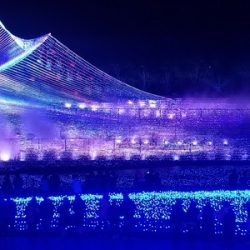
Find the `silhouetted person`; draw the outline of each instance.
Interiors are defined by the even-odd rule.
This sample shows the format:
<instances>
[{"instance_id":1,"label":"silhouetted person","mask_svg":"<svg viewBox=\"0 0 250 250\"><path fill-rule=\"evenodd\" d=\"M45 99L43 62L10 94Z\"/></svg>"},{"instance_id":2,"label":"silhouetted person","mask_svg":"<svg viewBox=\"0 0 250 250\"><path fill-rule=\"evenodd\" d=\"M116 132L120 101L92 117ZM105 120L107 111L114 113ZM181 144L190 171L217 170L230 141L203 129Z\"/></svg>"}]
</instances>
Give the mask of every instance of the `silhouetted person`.
<instances>
[{"instance_id":1,"label":"silhouetted person","mask_svg":"<svg viewBox=\"0 0 250 250\"><path fill-rule=\"evenodd\" d=\"M237 187L238 181L238 175L236 169L233 169L229 175L228 178L229 183L229 187L233 189Z\"/></svg>"},{"instance_id":2,"label":"silhouetted person","mask_svg":"<svg viewBox=\"0 0 250 250\"><path fill-rule=\"evenodd\" d=\"M100 201L99 215L100 223L105 231L106 229L107 231L110 221L109 222L110 217L109 219L110 213L110 207L109 198L108 194L104 193L103 197Z\"/></svg>"},{"instance_id":3,"label":"silhouetted person","mask_svg":"<svg viewBox=\"0 0 250 250\"><path fill-rule=\"evenodd\" d=\"M33 232L37 230L37 226L40 221L40 208L34 197L29 203L27 207L27 222L29 231L31 231Z\"/></svg>"},{"instance_id":4,"label":"silhouetted person","mask_svg":"<svg viewBox=\"0 0 250 250\"><path fill-rule=\"evenodd\" d=\"M7 203L2 197L0 200L0 233L2 233L6 231L8 227L8 224L6 220L6 216L5 214L7 210L6 202Z\"/></svg>"},{"instance_id":5,"label":"silhouetted person","mask_svg":"<svg viewBox=\"0 0 250 250\"><path fill-rule=\"evenodd\" d=\"M49 187L50 189L49 184L49 178L47 174L43 175L42 177L40 186L41 192L43 195L47 195L49 192Z\"/></svg>"},{"instance_id":6,"label":"silhouetted person","mask_svg":"<svg viewBox=\"0 0 250 250\"><path fill-rule=\"evenodd\" d=\"M246 226L247 231L250 232L250 201L249 201L245 204L248 215Z\"/></svg>"},{"instance_id":7,"label":"silhouetted person","mask_svg":"<svg viewBox=\"0 0 250 250\"><path fill-rule=\"evenodd\" d=\"M95 176L94 172L91 171L91 172L87 174L85 178L85 182L86 190L89 191L93 191L95 188L95 180L96 176Z\"/></svg>"},{"instance_id":8,"label":"silhouetted person","mask_svg":"<svg viewBox=\"0 0 250 250\"><path fill-rule=\"evenodd\" d=\"M98 191L100 187L100 175L96 170L95 172L94 170L93 175L89 176L91 177L90 181L91 185L91 190L95 192L99 192Z\"/></svg>"},{"instance_id":9,"label":"silhouetted person","mask_svg":"<svg viewBox=\"0 0 250 250\"><path fill-rule=\"evenodd\" d=\"M129 198L128 194L124 194L123 198L124 197L122 205L122 216L124 216L124 225L125 231L131 231L133 226L134 217L136 207L134 201Z\"/></svg>"},{"instance_id":10,"label":"silhouetted person","mask_svg":"<svg viewBox=\"0 0 250 250\"><path fill-rule=\"evenodd\" d=\"M49 183L49 188L52 193L58 193L60 188L60 177L56 174L54 174L50 176Z\"/></svg>"},{"instance_id":11,"label":"silhouetted person","mask_svg":"<svg viewBox=\"0 0 250 250\"><path fill-rule=\"evenodd\" d=\"M188 228L189 233L193 233L197 231L199 227L199 221L198 219L199 211L197 207L195 202L193 201L192 201L187 211L186 216L187 230Z\"/></svg>"},{"instance_id":12,"label":"silhouetted person","mask_svg":"<svg viewBox=\"0 0 250 250\"><path fill-rule=\"evenodd\" d=\"M86 208L84 201L83 201L79 195L76 195L75 200L73 204L73 209L74 213L72 217L73 217L73 224L77 227L81 227L83 224L83 219Z\"/></svg>"},{"instance_id":13,"label":"silhouetted person","mask_svg":"<svg viewBox=\"0 0 250 250\"><path fill-rule=\"evenodd\" d=\"M155 190L159 190L161 187L161 181L160 174L158 172L154 172L152 177L153 179L153 186Z\"/></svg>"},{"instance_id":14,"label":"silhouetted person","mask_svg":"<svg viewBox=\"0 0 250 250\"><path fill-rule=\"evenodd\" d=\"M134 180L133 187L134 185L134 190L141 190L143 188L144 180L144 176L142 172L137 171L135 175Z\"/></svg>"},{"instance_id":15,"label":"silhouetted person","mask_svg":"<svg viewBox=\"0 0 250 250\"><path fill-rule=\"evenodd\" d=\"M119 228L120 220L121 208L117 205L117 201L115 200L114 200L110 203L109 212L109 220L111 228L111 230L117 230Z\"/></svg>"},{"instance_id":16,"label":"silhouetted person","mask_svg":"<svg viewBox=\"0 0 250 250\"><path fill-rule=\"evenodd\" d=\"M148 170L145 174L145 187L147 190L151 190L153 189L152 186L153 188L154 179L154 175L152 170Z\"/></svg>"},{"instance_id":17,"label":"silhouetted person","mask_svg":"<svg viewBox=\"0 0 250 250\"><path fill-rule=\"evenodd\" d=\"M8 174L4 176L2 187L2 191L3 193L8 195L12 193L13 191L13 187L11 182L10 175Z\"/></svg>"},{"instance_id":18,"label":"silhouetted person","mask_svg":"<svg viewBox=\"0 0 250 250\"><path fill-rule=\"evenodd\" d=\"M82 184L80 179L77 175L73 175L72 182L72 190L74 194L78 194L82 193Z\"/></svg>"},{"instance_id":19,"label":"silhouetted person","mask_svg":"<svg viewBox=\"0 0 250 250\"><path fill-rule=\"evenodd\" d=\"M70 213L70 205L71 207L69 200L66 198L64 198L62 203L59 208L58 211L60 215L59 222L60 227L64 229L68 226L72 224L72 215Z\"/></svg>"},{"instance_id":20,"label":"silhouetted person","mask_svg":"<svg viewBox=\"0 0 250 250\"><path fill-rule=\"evenodd\" d=\"M177 235L181 233L184 225L184 219L185 215L182 207L182 203L181 200L177 199L175 204L172 208L171 216L170 217L170 221L172 229L174 234Z\"/></svg>"},{"instance_id":21,"label":"silhouetted person","mask_svg":"<svg viewBox=\"0 0 250 250\"><path fill-rule=\"evenodd\" d=\"M44 198L44 200L40 205L40 217L42 220L41 225L42 223L42 229L46 231L51 229L51 225L54 209L54 207L51 200L47 198Z\"/></svg>"},{"instance_id":22,"label":"silhouetted person","mask_svg":"<svg viewBox=\"0 0 250 250\"><path fill-rule=\"evenodd\" d=\"M96 191L106 191L108 188L109 183L108 182L108 175L106 171L102 171L102 173L100 170L96 176Z\"/></svg>"},{"instance_id":23,"label":"silhouetted person","mask_svg":"<svg viewBox=\"0 0 250 250\"><path fill-rule=\"evenodd\" d=\"M247 188L248 180L248 173L246 170L242 172L239 180L240 188L242 189L246 189Z\"/></svg>"},{"instance_id":24,"label":"silhouetted person","mask_svg":"<svg viewBox=\"0 0 250 250\"><path fill-rule=\"evenodd\" d=\"M6 233L11 229L13 228L15 220L16 208L15 204L12 200L3 198L1 198L0 201L0 233L6 234L4 233Z\"/></svg>"},{"instance_id":25,"label":"silhouetted person","mask_svg":"<svg viewBox=\"0 0 250 250\"><path fill-rule=\"evenodd\" d=\"M13 185L14 191L16 194L21 194L23 189L23 181L22 177L18 174L17 173L14 177L13 181Z\"/></svg>"},{"instance_id":26,"label":"silhouetted person","mask_svg":"<svg viewBox=\"0 0 250 250\"><path fill-rule=\"evenodd\" d=\"M222 222L223 226L223 236L229 239L231 239L235 234L235 216L234 212L232 208L228 202L227 201L224 205L223 214Z\"/></svg>"},{"instance_id":27,"label":"silhouetted person","mask_svg":"<svg viewBox=\"0 0 250 250\"><path fill-rule=\"evenodd\" d=\"M107 184L108 182L108 190L110 191L114 191L116 187L117 177L118 176L116 176L114 171L112 171L108 173Z\"/></svg>"},{"instance_id":28,"label":"silhouetted person","mask_svg":"<svg viewBox=\"0 0 250 250\"><path fill-rule=\"evenodd\" d=\"M204 208L203 206L202 216L202 220L201 222L203 235L207 237L214 235L214 223L215 217L214 210L211 206L211 204L209 201Z\"/></svg>"}]
</instances>

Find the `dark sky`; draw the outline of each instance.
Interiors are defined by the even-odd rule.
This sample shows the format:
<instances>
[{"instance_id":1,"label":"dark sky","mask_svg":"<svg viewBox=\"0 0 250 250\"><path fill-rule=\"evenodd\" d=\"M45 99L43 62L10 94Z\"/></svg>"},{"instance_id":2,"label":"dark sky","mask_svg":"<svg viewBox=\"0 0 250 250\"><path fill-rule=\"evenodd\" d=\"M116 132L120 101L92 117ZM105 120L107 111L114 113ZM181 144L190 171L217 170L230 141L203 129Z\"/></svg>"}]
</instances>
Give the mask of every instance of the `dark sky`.
<instances>
[{"instance_id":1,"label":"dark sky","mask_svg":"<svg viewBox=\"0 0 250 250\"><path fill-rule=\"evenodd\" d=\"M169 0L161 1L138 1L134 0L120 1L72 0L68 1L58 0L54 1L38 0L28 1L22 0L18 1L2 0L0 7L0 18L5 25L13 34L25 38L32 38L49 32L70 48L79 54L88 61L105 71L133 85L158 94L178 96L189 93L197 94L202 93L217 94L222 95L249 90L250 78L250 1L218 1L208 0L192 1Z\"/></svg>"}]
</instances>

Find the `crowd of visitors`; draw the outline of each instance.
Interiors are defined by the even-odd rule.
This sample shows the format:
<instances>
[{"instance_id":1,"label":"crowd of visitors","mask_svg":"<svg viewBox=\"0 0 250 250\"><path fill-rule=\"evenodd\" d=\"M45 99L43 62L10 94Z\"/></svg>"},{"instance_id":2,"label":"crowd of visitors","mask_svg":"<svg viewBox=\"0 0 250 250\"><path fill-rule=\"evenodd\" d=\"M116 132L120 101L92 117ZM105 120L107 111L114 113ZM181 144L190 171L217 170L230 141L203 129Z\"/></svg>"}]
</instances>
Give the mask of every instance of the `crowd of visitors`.
<instances>
[{"instance_id":1,"label":"crowd of visitors","mask_svg":"<svg viewBox=\"0 0 250 250\"><path fill-rule=\"evenodd\" d=\"M248 167L234 168L190 168L172 167L174 168L164 169L117 170L102 170L86 171L70 174L52 172L48 174L41 175L21 174L16 173L3 175L0 179L2 197L0 197L0 232L11 232L20 231L20 227L17 214L17 205L10 197L24 197L35 195L44 197L44 201L38 202L33 198L24 209L25 211L25 224L25 229L27 232L48 231L55 230L72 231L88 231L92 228L108 232L119 231L129 232L139 230L138 221L135 217L136 205L132 200L128 198L127 192L136 191L157 191L176 190L176 188L180 190L194 190L200 187L204 190L213 189L227 189L231 190L238 189L248 189ZM215 232L215 210L209 202L203 208L201 213L195 202L191 203L188 210L184 212L182 200L177 200L173 207L166 229L170 233L175 235L186 234L190 235L197 234L212 236ZM222 234L226 236L230 236L235 234L236 226L236 218L232 207L229 203L225 202L221 208L220 217L220 222L222 226ZM87 215L88 212L86 200L81 199L79 194L99 193L103 195L98 208L98 216L91 222ZM73 203L66 197L55 212L55 205L48 197L52 195L69 195L74 194L76 198ZM111 202L108 193L113 193L124 192L124 197L122 203L118 207L115 202ZM55 216L57 219L57 226L54 225ZM206 185L208 183L212 184L210 186ZM250 205L248 215L250 215Z\"/></svg>"},{"instance_id":2,"label":"crowd of visitors","mask_svg":"<svg viewBox=\"0 0 250 250\"><path fill-rule=\"evenodd\" d=\"M0 199L0 234L19 233L23 231L27 233L36 233L69 232L86 233L96 231L100 231L114 233L131 233L143 231L150 225L145 225L145 228L138 228L138 222L143 224L143 221L135 217L136 209L136 205L125 193L122 203L118 205L116 202L111 202L108 195L104 193L98 207L97 215L94 219L87 216L88 210L86 201L76 194L74 202L70 202L66 196L55 210L55 205L51 199L45 197L42 202L38 202L33 198L24 209L24 217L17 216L17 207L13 200L9 199ZM216 213L209 201L203 208L201 212L197 207L197 203L193 201L186 212L183 208L183 200L178 199L172 208L170 218L166 221L169 227L160 227L161 221L154 220L154 218L148 218L146 222L159 223L156 227L161 232L171 234L175 236L182 235L198 235L206 237L211 237L215 236L215 219ZM220 223L222 224L220 235L227 237L234 237L236 229L236 219L235 214L231 206L228 202L224 202L220 212ZM250 214L250 206L248 206L248 214Z\"/></svg>"},{"instance_id":3,"label":"crowd of visitors","mask_svg":"<svg viewBox=\"0 0 250 250\"><path fill-rule=\"evenodd\" d=\"M23 174L15 174L11 175L7 174L0 177L0 192L3 194L14 194L18 195L23 194L43 194L74 193L72 194L89 192L95 193L108 191L110 192L128 190L141 191L174 190L202 190L225 189L247 189L249 185L249 177L247 168L233 168L229 169L225 168L195 168L177 168L140 170L116 170L87 171L71 174L64 174L54 173L41 175Z\"/></svg>"}]
</instances>

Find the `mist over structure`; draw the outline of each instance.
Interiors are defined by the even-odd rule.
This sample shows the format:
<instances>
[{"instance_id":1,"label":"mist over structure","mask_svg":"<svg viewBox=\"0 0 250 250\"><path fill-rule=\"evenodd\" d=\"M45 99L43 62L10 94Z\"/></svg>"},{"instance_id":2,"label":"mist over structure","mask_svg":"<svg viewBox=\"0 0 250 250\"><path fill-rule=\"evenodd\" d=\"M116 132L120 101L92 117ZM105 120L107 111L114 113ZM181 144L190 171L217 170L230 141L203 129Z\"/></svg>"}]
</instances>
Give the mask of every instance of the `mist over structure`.
<instances>
[{"instance_id":1,"label":"mist over structure","mask_svg":"<svg viewBox=\"0 0 250 250\"><path fill-rule=\"evenodd\" d=\"M169 98L140 90L109 75L83 59L60 42L50 34L33 39L26 40L15 36L6 29L1 22L0 27L0 49L1 53L0 68L0 107L2 114L4 150L4 159L17 159L24 160L28 152L35 152L41 160L47 152L53 152L58 159L67 151L75 160L83 156L93 160L98 158L115 159L168 159L172 160L191 159L236 159L245 160L249 158L250 120L250 102L243 96L209 98L206 94L201 93L199 97L194 93L185 95L181 98ZM11 146L15 142L16 147Z\"/></svg>"}]
</instances>

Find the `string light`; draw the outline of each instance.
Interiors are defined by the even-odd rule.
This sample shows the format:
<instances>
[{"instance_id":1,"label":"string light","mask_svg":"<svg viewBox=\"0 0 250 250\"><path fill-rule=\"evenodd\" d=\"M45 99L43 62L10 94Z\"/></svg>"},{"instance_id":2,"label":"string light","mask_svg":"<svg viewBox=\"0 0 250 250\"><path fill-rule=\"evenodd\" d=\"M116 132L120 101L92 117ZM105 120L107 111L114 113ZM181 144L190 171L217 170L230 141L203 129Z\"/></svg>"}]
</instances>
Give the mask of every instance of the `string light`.
<instances>
[{"instance_id":1,"label":"string light","mask_svg":"<svg viewBox=\"0 0 250 250\"><path fill-rule=\"evenodd\" d=\"M178 149L173 142L177 138L182 141L190 141L190 138L197 138L192 144L196 147L190 147L190 154L205 153L213 153L215 156L218 152L228 150L228 152L222 152L228 160L236 148L239 152L239 159L245 160L249 159L248 149L250 140L248 131L244 134L240 128L246 127L242 121L248 121L249 111L246 107L239 108L240 104L224 103L222 99L210 100L206 102L199 102L176 99L166 98L148 93L135 88L107 74L86 61L68 48L50 34L34 39L27 40L19 38L10 33L2 23L0 23L0 84L1 96L0 109L4 117L9 117L3 123L15 132L8 134L7 138L14 138L17 149L10 151L10 158L27 153L28 149L39 148L39 155L43 155L44 151L56 149L59 156L69 144L76 158L87 154L91 157L90 149L94 148L96 152L101 152L105 155L115 154L111 158L116 158L117 154L124 155L129 151L130 156L138 154L138 147L131 148L131 144L136 144L144 138L153 138L151 147L145 147L143 154L157 157L168 153L170 146L172 155L179 154ZM39 140L45 136L28 130L23 118L28 112L42 113L47 124L56 131L45 140ZM244 136L239 137L235 136L224 138L224 124L232 120ZM126 143L116 151L114 147L117 134L121 135L124 142L128 142L133 135L137 135L137 142L133 138L131 143ZM169 138L168 147L163 147L162 138ZM33 134L38 140L28 140L27 135ZM211 143L195 143L207 141L206 135L211 138ZM7 160L6 154L0 159ZM16 131L20 131L20 136L16 136ZM42 126L36 124L36 130ZM207 130L205 134L201 131Z\"/></svg>"},{"instance_id":2,"label":"string light","mask_svg":"<svg viewBox=\"0 0 250 250\"><path fill-rule=\"evenodd\" d=\"M247 206L250 201L250 190L225 191L221 190L215 191L207 191L185 192L170 191L166 192L147 192L131 193L127 196L135 205L133 225L135 230L141 231L160 232L171 232L172 228L171 219L173 209L178 199L185 214L189 211L191 203L194 203L200 214L202 214L204 209L209 201L214 212L214 234L219 235L223 233L223 221L221 216L221 212L225 203L230 205L235 215L235 235L242 236L248 234L247 226L248 216ZM100 210L101 202L104 196L99 194L83 194L79 196L86 206L82 212L83 218L82 227L88 229L103 229L103 225L100 220ZM38 206L42 205L46 198L44 197L34 197L18 198L10 198L16 205L16 212L14 224L14 228L19 231L24 231L28 229L28 220L27 209L31 201L34 201ZM73 205L76 199L76 195L49 196L48 198L53 204L53 212L50 227L55 229L59 227L60 213L60 208L67 199L70 202L69 213L74 214ZM108 196L108 202L120 208L123 203L124 197L122 193L110 193ZM123 217L121 217L120 226L123 227ZM184 229L183 234L189 231ZM202 221L202 215L198 218Z\"/></svg>"}]
</instances>

